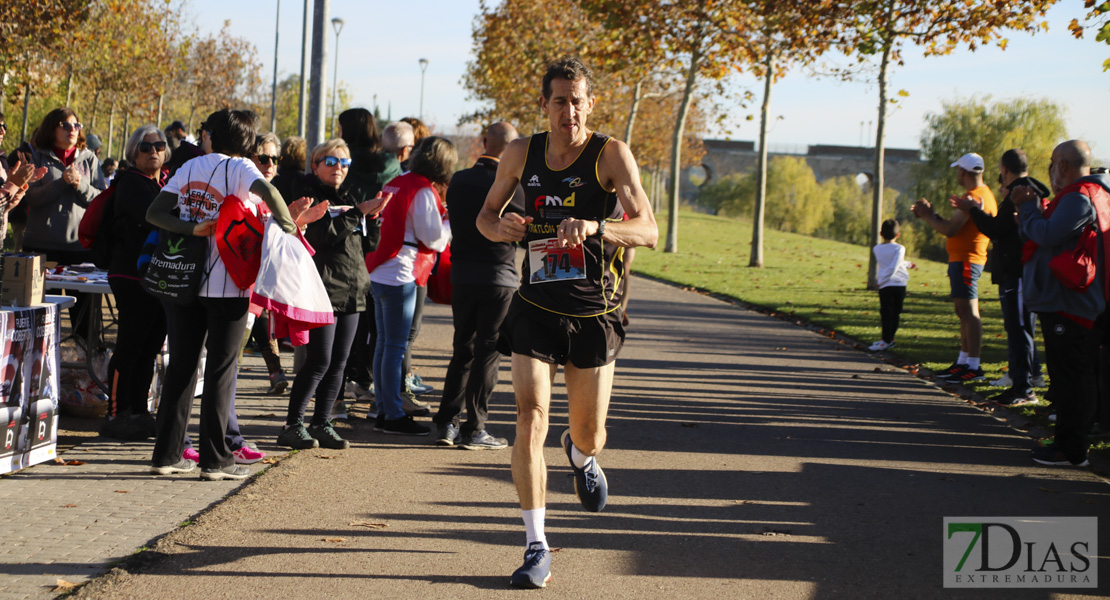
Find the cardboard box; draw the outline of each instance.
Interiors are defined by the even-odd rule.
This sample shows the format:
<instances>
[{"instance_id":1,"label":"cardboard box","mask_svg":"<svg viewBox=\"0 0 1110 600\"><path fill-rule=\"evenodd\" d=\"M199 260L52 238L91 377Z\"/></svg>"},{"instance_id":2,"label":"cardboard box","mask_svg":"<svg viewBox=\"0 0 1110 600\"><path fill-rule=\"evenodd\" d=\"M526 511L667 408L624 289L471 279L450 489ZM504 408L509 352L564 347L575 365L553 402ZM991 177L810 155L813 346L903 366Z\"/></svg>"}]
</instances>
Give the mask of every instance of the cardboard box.
<instances>
[{"instance_id":1,"label":"cardboard box","mask_svg":"<svg viewBox=\"0 0 1110 600\"><path fill-rule=\"evenodd\" d=\"M0 264L0 305L25 307L43 303L44 281L44 274L42 264L43 256L34 254L3 253Z\"/></svg>"}]
</instances>

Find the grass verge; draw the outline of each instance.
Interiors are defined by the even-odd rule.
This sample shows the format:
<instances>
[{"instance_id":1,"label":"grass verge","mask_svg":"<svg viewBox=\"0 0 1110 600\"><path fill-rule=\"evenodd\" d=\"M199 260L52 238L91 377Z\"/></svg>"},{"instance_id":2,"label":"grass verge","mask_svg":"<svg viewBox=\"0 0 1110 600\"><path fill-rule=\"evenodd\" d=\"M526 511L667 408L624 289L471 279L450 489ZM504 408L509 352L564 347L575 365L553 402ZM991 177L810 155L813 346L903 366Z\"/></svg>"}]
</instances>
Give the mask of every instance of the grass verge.
<instances>
[{"instance_id":1,"label":"grass verge","mask_svg":"<svg viewBox=\"0 0 1110 600\"><path fill-rule=\"evenodd\" d=\"M667 225L665 215L660 215L660 244L656 250L638 249L632 271L731 298L816 325L868 344L880 338L879 299L876 291L866 289L869 248L765 228L763 268L749 268L752 224L746 221L683 211L679 216L678 253L663 253ZM959 355L959 324L950 297L946 263L912 259L918 265L911 273L901 324L893 353L910 363L935 371L948 367ZM1001 377L1007 365L1006 337L996 288L985 273L979 286L983 334L982 364L988 380L964 386L986 397L1003 390L989 386L989 381ZM1017 409L1021 414L1048 424L1029 409ZM1109 450L1110 444L1103 439L1094 447Z\"/></svg>"}]
</instances>

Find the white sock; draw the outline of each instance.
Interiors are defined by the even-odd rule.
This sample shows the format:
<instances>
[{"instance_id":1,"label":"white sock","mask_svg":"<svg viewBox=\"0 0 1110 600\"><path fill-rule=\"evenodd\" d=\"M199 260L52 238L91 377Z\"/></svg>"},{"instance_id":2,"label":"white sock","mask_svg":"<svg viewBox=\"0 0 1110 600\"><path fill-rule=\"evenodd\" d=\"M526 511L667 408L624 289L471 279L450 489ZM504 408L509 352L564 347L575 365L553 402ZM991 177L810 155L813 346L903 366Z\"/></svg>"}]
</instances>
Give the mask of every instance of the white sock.
<instances>
[{"instance_id":1,"label":"white sock","mask_svg":"<svg viewBox=\"0 0 1110 600\"><path fill-rule=\"evenodd\" d=\"M583 454L572 442L571 455L571 460L576 467L581 469L586 467L594 457Z\"/></svg>"},{"instance_id":2,"label":"white sock","mask_svg":"<svg viewBox=\"0 0 1110 600\"><path fill-rule=\"evenodd\" d=\"M957 360L957 364L968 364L969 356L967 352L961 351Z\"/></svg>"},{"instance_id":3,"label":"white sock","mask_svg":"<svg viewBox=\"0 0 1110 600\"><path fill-rule=\"evenodd\" d=\"M968 357L967 360L968 368L972 370L977 370L980 366L980 357Z\"/></svg>"},{"instance_id":4,"label":"white sock","mask_svg":"<svg viewBox=\"0 0 1110 600\"><path fill-rule=\"evenodd\" d=\"M529 546L534 543L541 543L545 549L549 549L544 532L545 506L530 510L522 510L522 518L524 522L526 530L526 545Z\"/></svg>"}]
</instances>

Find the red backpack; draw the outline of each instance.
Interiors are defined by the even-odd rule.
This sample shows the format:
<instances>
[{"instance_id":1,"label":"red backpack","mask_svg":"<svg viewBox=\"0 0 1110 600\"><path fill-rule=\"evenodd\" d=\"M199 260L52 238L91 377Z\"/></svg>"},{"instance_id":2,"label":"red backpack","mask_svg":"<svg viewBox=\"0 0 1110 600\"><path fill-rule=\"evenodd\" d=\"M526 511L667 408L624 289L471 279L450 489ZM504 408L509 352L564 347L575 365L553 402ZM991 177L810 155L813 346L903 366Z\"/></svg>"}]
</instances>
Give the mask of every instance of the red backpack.
<instances>
[{"instance_id":1,"label":"red backpack","mask_svg":"<svg viewBox=\"0 0 1110 600\"><path fill-rule=\"evenodd\" d=\"M92 200L86 209L78 227L78 240L84 249L91 249L95 242L103 220L106 206L115 193L116 183L114 179L111 185Z\"/></svg>"}]
</instances>

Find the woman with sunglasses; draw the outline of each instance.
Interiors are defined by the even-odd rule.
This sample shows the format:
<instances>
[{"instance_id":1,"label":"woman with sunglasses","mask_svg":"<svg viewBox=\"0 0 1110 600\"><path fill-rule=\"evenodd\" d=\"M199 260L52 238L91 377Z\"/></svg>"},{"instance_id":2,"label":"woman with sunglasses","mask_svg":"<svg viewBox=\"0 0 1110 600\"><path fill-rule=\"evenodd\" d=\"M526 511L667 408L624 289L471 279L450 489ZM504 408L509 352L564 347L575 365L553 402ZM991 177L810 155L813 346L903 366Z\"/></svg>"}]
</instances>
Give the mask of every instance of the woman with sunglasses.
<instances>
[{"instance_id":1,"label":"woman with sunglasses","mask_svg":"<svg viewBox=\"0 0 1110 600\"><path fill-rule=\"evenodd\" d=\"M380 231L375 219L388 198L379 193L367 200L355 204L341 186L347 176L351 161L347 144L342 139L332 139L314 148L309 159L309 171L294 189L294 196L310 197L314 206L327 205L328 214L306 227L305 237L315 251L313 259L333 307L335 323L310 330L305 359L293 382L285 428L276 440L279 445L296 449L319 447L344 450L350 444L336 433L331 420L331 406L342 392L345 365L358 324L359 313L366 310L366 297L370 282L363 257L377 247ZM310 426L306 428L303 421L309 400L314 397L316 401Z\"/></svg>"},{"instance_id":2,"label":"woman with sunglasses","mask_svg":"<svg viewBox=\"0 0 1110 600\"><path fill-rule=\"evenodd\" d=\"M46 255L46 260L63 265L73 265L90 260L90 252L84 248L78 240L78 228L87 206L102 191L107 188L97 157L86 146L83 125L74 111L67 107L53 109L44 117L32 140L34 151L32 159L36 167L47 169L43 178L29 186L23 201L28 210L22 250ZM87 295L79 292L71 292L77 300L69 313L75 334L83 339L87 331Z\"/></svg>"},{"instance_id":3,"label":"woman with sunglasses","mask_svg":"<svg viewBox=\"0 0 1110 600\"><path fill-rule=\"evenodd\" d=\"M281 367L277 342L269 337L269 313L252 303L250 311L258 315L251 330L251 336L257 345L266 365L271 384L266 393L270 395L281 395L288 387L288 381ZM258 136L256 150L250 157L265 179L272 184L278 171L279 151L279 140L273 132Z\"/></svg>"},{"instance_id":4,"label":"woman with sunglasses","mask_svg":"<svg viewBox=\"0 0 1110 600\"><path fill-rule=\"evenodd\" d=\"M111 246L108 279L116 304L118 315L116 350L109 363L108 379L110 387L107 421L100 427L100 434L106 437L132 441L146 439L157 434L154 417L148 411L147 398L153 375L155 359L166 337L166 316L161 303L141 288L137 262L152 228L146 219L147 210L165 183L168 175L162 170L170 155L165 134L154 125L143 125L132 134L125 145L124 155L131 167L117 174L110 208L106 213L97 236L110 236Z\"/></svg>"},{"instance_id":5,"label":"woman with sunglasses","mask_svg":"<svg viewBox=\"0 0 1110 600\"><path fill-rule=\"evenodd\" d=\"M16 155L13 164L9 165L7 158L0 150L0 246L2 246L7 233L9 213L19 205L26 192L28 185L42 178L46 172L45 168L36 169L33 163ZM6 122L3 113L0 113L0 144L2 144L7 131Z\"/></svg>"}]
</instances>

